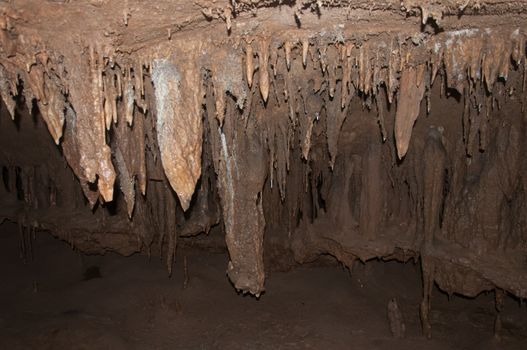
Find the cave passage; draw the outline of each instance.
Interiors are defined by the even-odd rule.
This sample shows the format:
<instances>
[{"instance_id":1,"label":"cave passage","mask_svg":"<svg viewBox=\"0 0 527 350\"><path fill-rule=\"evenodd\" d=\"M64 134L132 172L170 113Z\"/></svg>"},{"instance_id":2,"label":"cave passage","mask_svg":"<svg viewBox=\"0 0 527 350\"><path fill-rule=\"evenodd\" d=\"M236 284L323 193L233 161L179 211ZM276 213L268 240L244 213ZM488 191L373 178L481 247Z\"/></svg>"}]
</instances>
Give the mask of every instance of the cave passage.
<instances>
[{"instance_id":1,"label":"cave passage","mask_svg":"<svg viewBox=\"0 0 527 350\"><path fill-rule=\"evenodd\" d=\"M271 348L273 343L294 348L320 347L333 341L338 348L350 337L367 347L386 346L452 347L458 341L475 348L501 344L515 346L526 335L527 261L527 87L527 1L315 0L168 1L110 0L13 0L0 2L0 219L6 257L4 282L19 281L5 290L7 309L33 315L16 317L16 326L0 316L6 341L27 347L19 333L24 322L37 325L53 310L38 306L37 299L58 305L52 289L76 305L85 287L99 293L87 299L99 306L95 314L77 306L57 312L56 327L44 322L39 336L53 347L97 335L103 322L115 322L106 297L99 289L123 282L119 292L147 304L129 321L118 321L135 341L107 330L103 335L122 347L144 344L144 333L133 334L135 327L158 324L170 334L159 335L160 348L178 342L180 332L167 330L183 323L188 309L190 320L204 319L213 335L200 341L197 329L185 335L181 346L230 347L237 338L227 328L237 329L249 347ZM227 303L219 314L235 313L228 322L206 321L212 311L204 307L221 296ZM64 259L63 274L36 266L58 263L57 257L34 253L42 243ZM316 294L323 300L312 310L298 305L297 293L311 302ZM374 312L362 331L350 314ZM155 273L139 265L146 257L165 266ZM69 316L80 322L64 337L62 325ZM150 280L155 287L148 297L139 291L147 288L149 273L165 275ZM60 243L44 237L50 234L69 245L75 253L67 253ZM138 268L137 285L123 278ZM292 302L290 311L282 320L279 309ZM298 278L289 288L286 277ZM26 294L31 279L33 294ZM84 261L101 261L87 267ZM72 262L76 253L81 265Z\"/></svg>"}]
</instances>

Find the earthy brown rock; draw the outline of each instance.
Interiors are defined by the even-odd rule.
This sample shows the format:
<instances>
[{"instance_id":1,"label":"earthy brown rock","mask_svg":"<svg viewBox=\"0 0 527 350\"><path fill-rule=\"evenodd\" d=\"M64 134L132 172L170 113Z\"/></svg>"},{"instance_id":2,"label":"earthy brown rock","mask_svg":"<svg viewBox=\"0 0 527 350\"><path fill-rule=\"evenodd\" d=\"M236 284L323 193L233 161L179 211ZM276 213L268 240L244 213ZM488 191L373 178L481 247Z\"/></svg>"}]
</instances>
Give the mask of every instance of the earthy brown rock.
<instances>
[{"instance_id":1,"label":"earthy brown rock","mask_svg":"<svg viewBox=\"0 0 527 350\"><path fill-rule=\"evenodd\" d=\"M230 256L227 273L236 288L258 295L265 290L264 248L286 261L310 262L322 254L331 254L350 268L357 259L421 259L424 287L420 316L425 334L431 336L430 295L434 283L447 292L472 296L495 289L526 299L527 181L525 105L527 101L525 1L343 1L153 1L43 1L16 0L0 3L0 163L3 182L0 217L19 221L25 229L46 228L84 251L162 254L171 270L178 236L192 237L221 224Z\"/></svg>"}]
</instances>

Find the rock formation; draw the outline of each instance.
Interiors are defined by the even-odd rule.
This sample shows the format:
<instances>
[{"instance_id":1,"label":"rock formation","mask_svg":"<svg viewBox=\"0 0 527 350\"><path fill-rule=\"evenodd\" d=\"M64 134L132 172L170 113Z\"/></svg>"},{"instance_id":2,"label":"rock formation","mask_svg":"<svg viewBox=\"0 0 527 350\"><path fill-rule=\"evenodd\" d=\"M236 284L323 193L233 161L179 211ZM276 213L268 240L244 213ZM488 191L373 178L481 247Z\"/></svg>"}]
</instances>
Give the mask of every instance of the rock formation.
<instances>
[{"instance_id":1,"label":"rock formation","mask_svg":"<svg viewBox=\"0 0 527 350\"><path fill-rule=\"evenodd\" d=\"M430 292L434 282L445 292L471 296L494 289L527 298L527 161L522 158L527 148L526 1L470 0L426 1L298 0L177 1L101 0L0 1L0 154L1 178L0 217L16 221L24 228L45 228L83 251L131 253L155 250L165 254L170 271L178 237L199 234L218 224L223 227L230 258L226 271L236 289L258 295L265 290L264 257L280 247L299 263L311 261L321 254L331 254L350 268L356 259L421 260L424 288L421 316L424 332L429 335Z\"/></svg>"}]
</instances>

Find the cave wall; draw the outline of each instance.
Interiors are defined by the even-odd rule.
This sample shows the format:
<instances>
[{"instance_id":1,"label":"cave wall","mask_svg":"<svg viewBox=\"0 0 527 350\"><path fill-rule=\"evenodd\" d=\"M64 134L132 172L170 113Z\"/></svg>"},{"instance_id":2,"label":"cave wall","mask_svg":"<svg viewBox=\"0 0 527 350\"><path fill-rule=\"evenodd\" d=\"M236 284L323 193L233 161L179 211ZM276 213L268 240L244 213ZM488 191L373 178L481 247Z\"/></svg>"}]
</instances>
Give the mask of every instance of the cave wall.
<instances>
[{"instance_id":1,"label":"cave wall","mask_svg":"<svg viewBox=\"0 0 527 350\"><path fill-rule=\"evenodd\" d=\"M312 261L322 254L331 254L347 266L374 258L421 261L424 289L421 311L424 332L429 334L429 296L434 283L447 292L473 296L493 288L523 298L527 297L526 166L526 117L525 1L506 5L498 1L458 2L419 2L303 1L281 4L274 1L189 2L45 1L34 7L29 0L0 3L0 92L3 102L0 112L1 217L19 222L23 238L34 229L45 228L82 251L163 254L171 271L178 237L207 233L215 225L222 227L230 257L227 272L236 289L258 295L265 290L265 258L302 263ZM166 12L179 11L172 20ZM144 13L159 18L153 23Z\"/></svg>"}]
</instances>

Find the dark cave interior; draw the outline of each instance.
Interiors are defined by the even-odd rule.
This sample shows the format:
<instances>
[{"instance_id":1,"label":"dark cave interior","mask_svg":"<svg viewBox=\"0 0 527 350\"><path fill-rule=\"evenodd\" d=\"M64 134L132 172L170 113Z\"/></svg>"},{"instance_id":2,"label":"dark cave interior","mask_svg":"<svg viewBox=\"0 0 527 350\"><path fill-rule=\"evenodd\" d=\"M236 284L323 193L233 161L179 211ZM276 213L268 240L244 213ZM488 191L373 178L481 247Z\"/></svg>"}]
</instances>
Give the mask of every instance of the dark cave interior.
<instances>
[{"instance_id":1,"label":"dark cave interior","mask_svg":"<svg viewBox=\"0 0 527 350\"><path fill-rule=\"evenodd\" d=\"M523 156L527 150L527 1L338 1L187 1L91 0L49 1L15 0L0 2L0 225L3 286L0 320L0 342L11 348L170 348L177 344L182 348L349 348L349 344L363 348L523 348L527 336L527 161Z\"/></svg>"}]
</instances>

